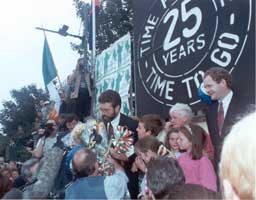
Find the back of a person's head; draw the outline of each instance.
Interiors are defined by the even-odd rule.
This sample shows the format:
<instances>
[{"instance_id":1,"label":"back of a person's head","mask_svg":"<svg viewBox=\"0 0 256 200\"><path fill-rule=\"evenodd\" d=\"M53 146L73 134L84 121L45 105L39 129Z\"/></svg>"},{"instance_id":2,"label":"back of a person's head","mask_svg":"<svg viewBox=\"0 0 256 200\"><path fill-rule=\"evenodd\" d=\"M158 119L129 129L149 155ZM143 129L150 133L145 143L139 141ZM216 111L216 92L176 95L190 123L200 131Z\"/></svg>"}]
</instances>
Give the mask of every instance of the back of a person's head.
<instances>
[{"instance_id":1,"label":"back of a person's head","mask_svg":"<svg viewBox=\"0 0 256 200\"><path fill-rule=\"evenodd\" d=\"M160 116L156 114L145 114L147 115L143 115L140 119L139 117L139 122L143 123L144 125L145 130L147 131L151 131L151 135L156 136L157 136L159 132L163 129L163 122Z\"/></svg>"},{"instance_id":2,"label":"back of a person's head","mask_svg":"<svg viewBox=\"0 0 256 200\"><path fill-rule=\"evenodd\" d=\"M179 187L185 184L185 179L184 174L181 168L176 160L172 158L166 157L157 157L159 158L151 159L149 162L147 166L147 174L146 172L147 182L148 186L153 193L156 199L161 199L166 198L169 194L170 190L173 188Z\"/></svg>"},{"instance_id":3,"label":"back of a person's head","mask_svg":"<svg viewBox=\"0 0 256 200\"><path fill-rule=\"evenodd\" d=\"M143 137L143 138L138 140L135 144L135 149L136 149L142 152L146 152L150 150L151 151L155 153L157 153L159 148L161 144L161 142L160 142L155 138L157 137L151 136L145 136L147 137Z\"/></svg>"},{"instance_id":4,"label":"back of a person's head","mask_svg":"<svg viewBox=\"0 0 256 200\"><path fill-rule=\"evenodd\" d=\"M86 148L82 148L76 152L72 160L72 164L74 175L78 178L85 177L89 176L93 174L95 170L95 165L97 161L96 153L92 152L91 150Z\"/></svg>"},{"instance_id":5,"label":"back of a person's head","mask_svg":"<svg viewBox=\"0 0 256 200\"><path fill-rule=\"evenodd\" d=\"M98 99L99 103L103 104L106 103L111 103L113 107L115 107L119 105L121 108L121 98L118 92L108 89L110 90L107 90L102 93L101 94Z\"/></svg>"},{"instance_id":6,"label":"back of a person's head","mask_svg":"<svg viewBox=\"0 0 256 200\"><path fill-rule=\"evenodd\" d=\"M224 195L225 193L225 189L229 188L233 188L233 190L240 199L256 199L255 193L256 167L256 158L255 154L256 150L256 138L255 134L256 126L256 112L253 113L247 116L233 126L230 133L226 138L224 142L221 155L220 168L220 178L222 182L224 189Z\"/></svg>"}]
</instances>

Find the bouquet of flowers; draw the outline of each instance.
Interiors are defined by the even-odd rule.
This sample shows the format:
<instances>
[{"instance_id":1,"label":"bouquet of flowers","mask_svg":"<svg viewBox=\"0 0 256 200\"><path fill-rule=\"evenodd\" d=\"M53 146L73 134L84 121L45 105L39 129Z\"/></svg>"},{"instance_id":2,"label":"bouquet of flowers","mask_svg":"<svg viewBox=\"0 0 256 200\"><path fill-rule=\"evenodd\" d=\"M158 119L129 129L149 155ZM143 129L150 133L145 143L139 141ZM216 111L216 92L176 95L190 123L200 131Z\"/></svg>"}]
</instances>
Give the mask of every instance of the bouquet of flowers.
<instances>
[{"instance_id":1,"label":"bouquet of flowers","mask_svg":"<svg viewBox=\"0 0 256 200\"><path fill-rule=\"evenodd\" d=\"M118 128L119 134L120 137L116 139L111 139L108 145L108 147L103 157L99 156L99 160L98 165L99 163L99 174L104 175L112 175L114 172L113 164L108 162L107 158L109 155L110 149L113 148L115 149L116 153L121 154L125 154L128 152L132 145L134 140L133 140L132 136L133 134L127 127L123 127L119 126Z\"/></svg>"},{"instance_id":2,"label":"bouquet of flowers","mask_svg":"<svg viewBox=\"0 0 256 200\"><path fill-rule=\"evenodd\" d=\"M108 176L113 174L114 172L114 168L113 164L109 162L106 158L98 156L97 158L98 162L98 174L102 176Z\"/></svg>"},{"instance_id":3,"label":"bouquet of flowers","mask_svg":"<svg viewBox=\"0 0 256 200\"><path fill-rule=\"evenodd\" d=\"M116 153L121 153L125 154L129 149L132 145L134 141L133 137L132 139L133 132L127 129L129 128L125 127L119 126L118 129L119 132L120 130L120 137L118 139L114 139L112 142L113 145L115 150L118 152Z\"/></svg>"},{"instance_id":4,"label":"bouquet of flowers","mask_svg":"<svg viewBox=\"0 0 256 200\"><path fill-rule=\"evenodd\" d=\"M82 138L83 132L85 131L86 127L87 126L83 123L79 122L74 128L71 132L71 138L70 138L68 146L72 148L72 147L77 146L84 143L84 142Z\"/></svg>"}]
</instances>

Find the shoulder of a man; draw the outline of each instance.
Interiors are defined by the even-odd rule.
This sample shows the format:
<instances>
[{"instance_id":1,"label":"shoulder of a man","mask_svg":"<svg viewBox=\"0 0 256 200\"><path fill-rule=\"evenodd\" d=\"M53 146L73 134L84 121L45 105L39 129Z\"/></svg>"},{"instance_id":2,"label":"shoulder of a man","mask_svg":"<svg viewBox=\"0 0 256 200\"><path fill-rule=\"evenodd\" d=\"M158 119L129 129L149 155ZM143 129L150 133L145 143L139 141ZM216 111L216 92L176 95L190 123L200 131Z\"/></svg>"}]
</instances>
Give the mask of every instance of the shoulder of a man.
<instances>
[{"instance_id":1,"label":"shoulder of a man","mask_svg":"<svg viewBox=\"0 0 256 200\"><path fill-rule=\"evenodd\" d=\"M138 125L138 121L135 120L130 117L125 115L121 113L120 118L120 120L119 125L123 126L127 126L130 130L131 128L131 131L136 131L136 129Z\"/></svg>"},{"instance_id":2,"label":"shoulder of a man","mask_svg":"<svg viewBox=\"0 0 256 200\"><path fill-rule=\"evenodd\" d=\"M113 174L114 175L108 176L106 176L104 182L104 186L106 194L109 199L119 199L123 198L125 194L127 191L127 187L128 179L124 171L118 171Z\"/></svg>"}]
</instances>

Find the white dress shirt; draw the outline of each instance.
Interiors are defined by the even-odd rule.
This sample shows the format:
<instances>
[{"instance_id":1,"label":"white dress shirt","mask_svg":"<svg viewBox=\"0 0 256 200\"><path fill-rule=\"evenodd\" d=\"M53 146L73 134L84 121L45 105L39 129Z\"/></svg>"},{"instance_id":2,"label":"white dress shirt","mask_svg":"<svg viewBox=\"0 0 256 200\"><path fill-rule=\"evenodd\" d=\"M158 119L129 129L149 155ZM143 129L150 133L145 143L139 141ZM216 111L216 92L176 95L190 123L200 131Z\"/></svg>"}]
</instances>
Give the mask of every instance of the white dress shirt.
<instances>
[{"instance_id":1,"label":"white dress shirt","mask_svg":"<svg viewBox=\"0 0 256 200\"><path fill-rule=\"evenodd\" d=\"M223 105L224 115L224 119L225 119L228 108L230 103L233 96L233 92L231 89L230 92L222 99L223 100L218 102L220 103L221 101Z\"/></svg>"}]
</instances>

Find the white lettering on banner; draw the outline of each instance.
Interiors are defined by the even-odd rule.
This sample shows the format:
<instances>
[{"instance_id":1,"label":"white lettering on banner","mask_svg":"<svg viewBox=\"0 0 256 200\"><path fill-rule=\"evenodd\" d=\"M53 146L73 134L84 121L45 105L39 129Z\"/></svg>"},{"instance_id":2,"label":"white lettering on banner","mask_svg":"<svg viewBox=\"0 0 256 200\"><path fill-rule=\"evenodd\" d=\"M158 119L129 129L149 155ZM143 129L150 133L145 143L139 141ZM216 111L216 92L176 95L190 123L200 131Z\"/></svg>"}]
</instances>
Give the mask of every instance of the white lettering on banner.
<instances>
[{"instance_id":1,"label":"white lettering on banner","mask_svg":"<svg viewBox=\"0 0 256 200\"><path fill-rule=\"evenodd\" d=\"M219 48L214 49L211 55L211 61L215 63L222 67L227 67L230 63L232 59L231 53L227 51L229 50L233 50L238 46L239 40L239 36L235 34L229 33L224 33L222 34L221 34L217 43ZM226 39L226 41L223 40Z\"/></svg>"},{"instance_id":2,"label":"white lettering on banner","mask_svg":"<svg viewBox=\"0 0 256 200\"><path fill-rule=\"evenodd\" d=\"M142 34L141 48L140 48L141 50L140 57L142 57L144 53L151 49L150 44L152 36L153 31L155 28L155 27L159 20L159 18L152 15L149 15L148 19L147 20L147 24L144 29L145 30L143 36Z\"/></svg>"},{"instance_id":3,"label":"white lettering on banner","mask_svg":"<svg viewBox=\"0 0 256 200\"><path fill-rule=\"evenodd\" d=\"M205 41L204 38L205 34L201 33L203 34L198 35L196 39L197 40L192 39L188 41L187 42L185 45L181 45L178 47L171 50L162 56L165 66L168 66L170 62L171 63L174 63L179 60L199 50L203 49L205 45Z\"/></svg>"},{"instance_id":4,"label":"white lettering on banner","mask_svg":"<svg viewBox=\"0 0 256 200\"><path fill-rule=\"evenodd\" d=\"M198 78L199 74L201 77L201 81L202 81L204 73L205 72L200 71L198 72L197 72L193 75L195 76L191 76L186 78L181 81L181 83L185 83L186 84L187 94L190 99L194 96L192 96L192 92L191 85L194 84L195 84L196 88L199 88L200 87L200 83ZM195 81L192 81L193 80Z\"/></svg>"},{"instance_id":5,"label":"white lettering on banner","mask_svg":"<svg viewBox=\"0 0 256 200\"><path fill-rule=\"evenodd\" d=\"M232 71L236 64L244 48L251 20L252 12L252 0L244 0L243 4L249 5L243 7L243 12L237 9L238 4L235 0L225 1L225 4L221 4L216 0L203 1L181 0L175 0L171 1L167 0L151 0L151 6L144 23L142 27L139 27L140 31L136 48L137 57L138 71L143 86L147 93L155 100L159 103L171 106L178 101L193 105L198 103L197 90L203 79L204 71L213 66L225 67L227 70ZM243 20L243 24L238 20ZM247 13L247 15L242 14L240 13Z\"/></svg>"},{"instance_id":6,"label":"white lettering on banner","mask_svg":"<svg viewBox=\"0 0 256 200\"><path fill-rule=\"evenodd\" d=\"M166 4L167 0L161 0L162 5L165 10L166 8Z\"/></svg>"}]
</instances>

